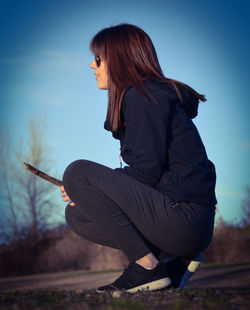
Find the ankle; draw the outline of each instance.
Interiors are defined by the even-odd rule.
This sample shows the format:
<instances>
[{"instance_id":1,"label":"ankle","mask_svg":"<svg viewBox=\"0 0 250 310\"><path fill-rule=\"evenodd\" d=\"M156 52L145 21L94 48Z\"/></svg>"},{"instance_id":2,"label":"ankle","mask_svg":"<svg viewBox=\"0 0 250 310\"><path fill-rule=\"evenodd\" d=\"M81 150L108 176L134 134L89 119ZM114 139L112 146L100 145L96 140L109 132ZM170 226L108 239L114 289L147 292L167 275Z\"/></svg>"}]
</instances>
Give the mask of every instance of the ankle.
<instances>
[{"instance_id":1,"label":"ankle","mask_svg":"<svg viewBox=\"0 0 250 310\"><path fill-rule=\"evenodd\" d=\"M150 253L136 261L136 265L137 264L143 267L144 268L148 269L152 269L156 267L159 262L156 258L152 253Z\"/></svg>"}]
</instances>

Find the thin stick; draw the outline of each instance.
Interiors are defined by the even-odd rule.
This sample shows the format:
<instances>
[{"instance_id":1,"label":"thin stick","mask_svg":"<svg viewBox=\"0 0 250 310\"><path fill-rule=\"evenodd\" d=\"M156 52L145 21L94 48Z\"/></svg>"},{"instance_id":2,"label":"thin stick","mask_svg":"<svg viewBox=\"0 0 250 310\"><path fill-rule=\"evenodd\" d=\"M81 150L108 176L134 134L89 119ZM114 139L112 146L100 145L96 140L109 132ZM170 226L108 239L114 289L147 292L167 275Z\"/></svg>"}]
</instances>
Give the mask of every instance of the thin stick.
<instances>
[{"instance_id":1,"label":"thin stick","mask_svg":"<svg viewBox=\"0 0 250 310\"><path fill-rule=\"evenodd\" d=\"M24 162L25 167L26 165L27 170L28 170L34 174L47 181L60 187L63 185L62 181L59 180L50 176L34 167L29 164Z\"/></svg>"}]
</instances>

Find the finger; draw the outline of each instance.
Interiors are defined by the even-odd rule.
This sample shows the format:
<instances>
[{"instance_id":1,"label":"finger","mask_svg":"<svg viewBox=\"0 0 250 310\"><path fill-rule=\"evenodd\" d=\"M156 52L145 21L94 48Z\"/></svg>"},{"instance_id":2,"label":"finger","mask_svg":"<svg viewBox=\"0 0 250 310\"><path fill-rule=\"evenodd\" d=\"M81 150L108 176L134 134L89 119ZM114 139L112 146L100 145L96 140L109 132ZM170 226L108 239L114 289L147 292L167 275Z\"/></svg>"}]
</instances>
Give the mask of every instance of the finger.
<instances>
[{"instance_id":1,"label":"finger","mask_svg":"<svg viewBox=\"0 0 250 310\"><path fill-rule=\"evenodd\" d=\"M65 192L64 186L61 186L60 189L61 192Z\"/></svg>"},{"instance_id":2,"label":"finger","mask_svg":"<svg viewBox=\"0 0 250 310\"><path fill-rule=\"evenodd\" d=\"M67 195L66 191L65 193L64 191L61 195L62 197L66 197Z\"/></svg>"},{"instance_id":3,"label":"finger","mask_svg":"<svg viewBox=\"0 0 250 310\"><path fill-rule=\"evenodd\" d=\"M71 200L70 199L67 195L63 200L63 201L67 202Z\"/></svg>"},{"instance_id":4,"label":"finger","mask_svg":"<svg viewBox=\"0 0 250 310\"><path fill-rule=\"evenodd\" d=\"M73 202L68 203L72 206L75 206L75 203Z\"/></svg>"}]
</instances>

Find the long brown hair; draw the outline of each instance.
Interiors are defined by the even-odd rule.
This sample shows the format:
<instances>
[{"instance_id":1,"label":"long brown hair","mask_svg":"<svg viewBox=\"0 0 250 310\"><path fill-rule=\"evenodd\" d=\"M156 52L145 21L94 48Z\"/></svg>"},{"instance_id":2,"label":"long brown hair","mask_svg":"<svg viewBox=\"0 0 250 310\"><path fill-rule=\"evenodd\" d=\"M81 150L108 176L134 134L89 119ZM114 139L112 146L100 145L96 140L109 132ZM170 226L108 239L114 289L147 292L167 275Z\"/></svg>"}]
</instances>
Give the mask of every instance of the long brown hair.
<instances>
[{"instance_id":1,"label":"long brown hair","mask_svg":"<svg viewBox=\"0 0 250 310\"><path fill-rule=\"evenodd\" d=\"M99 56L106 62L108 74L108 106L106 119L112 127L112 131L116 131L121 125L121 110L122 100L126 90L130 86L136 88L139 92L143 94L144 84L144 80L161 80L173 88L176 92L181 102L183 103L182 96L179 87L181 86L188 89L191 92L201 101L206 101L205 97L187 85L178 81L164 77L163 73L161 69L155 49L149 36L140 28L136 26L128 24L121 24L119 25L105 28L96 34L91 41L90 48L94 55Z\"/></svg>"}]
</instances>

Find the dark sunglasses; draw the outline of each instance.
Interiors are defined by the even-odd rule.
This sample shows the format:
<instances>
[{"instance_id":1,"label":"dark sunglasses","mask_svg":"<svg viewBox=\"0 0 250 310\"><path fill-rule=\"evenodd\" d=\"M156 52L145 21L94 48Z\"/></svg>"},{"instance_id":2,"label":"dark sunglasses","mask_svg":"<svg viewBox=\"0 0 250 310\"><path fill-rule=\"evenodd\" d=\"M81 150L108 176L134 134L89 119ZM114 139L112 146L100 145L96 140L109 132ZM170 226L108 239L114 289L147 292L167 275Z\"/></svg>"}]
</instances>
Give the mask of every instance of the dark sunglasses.
<instances>
[{"instance_id":1,"label":"dark sunglasses","mask_svg":"<svg viewBox=\"0 0 250 310\"><path fill-rule=\"evenodd\" d=\"M97 68L98 66L99 68L101 64L101 60L99 56L95 56L95 60Z\"/></svg>"}]
</instances>

